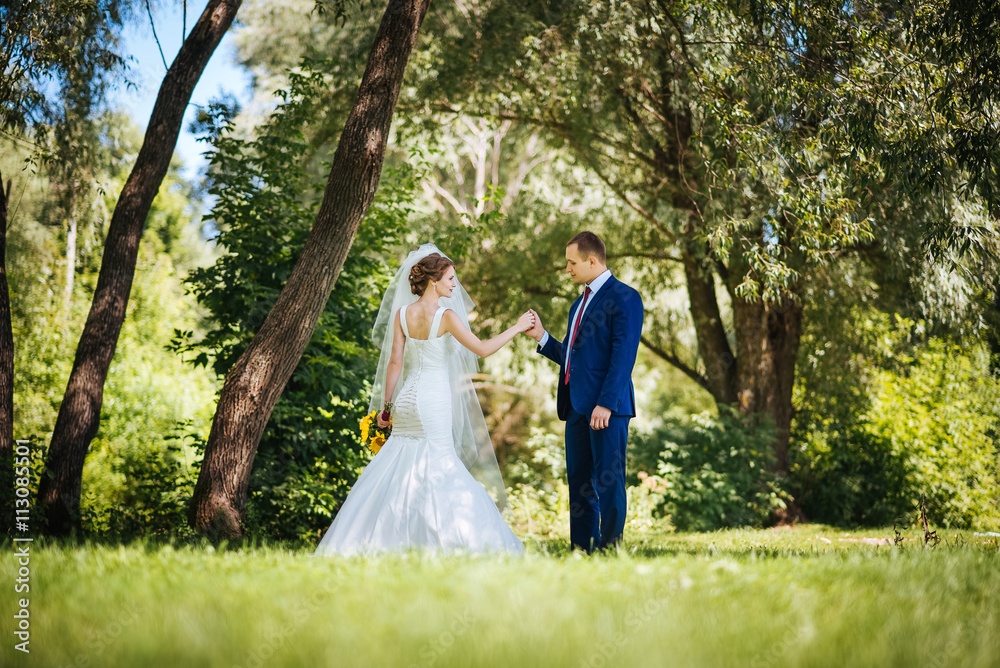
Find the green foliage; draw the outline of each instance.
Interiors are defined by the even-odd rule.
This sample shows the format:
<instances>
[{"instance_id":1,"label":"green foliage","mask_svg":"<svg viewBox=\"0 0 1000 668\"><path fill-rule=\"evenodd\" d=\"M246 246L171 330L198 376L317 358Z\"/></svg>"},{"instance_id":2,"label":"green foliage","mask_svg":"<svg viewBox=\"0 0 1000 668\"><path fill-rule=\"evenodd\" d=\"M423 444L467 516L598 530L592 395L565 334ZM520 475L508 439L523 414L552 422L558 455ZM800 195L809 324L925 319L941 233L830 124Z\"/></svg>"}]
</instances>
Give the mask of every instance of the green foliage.
<instances>
[{"instance_id":1,"label":"green foliage","mask_svg":"<svg viewBox=\"0 0 1000 668\"><path fill-rule=\"evenodd\" d=\"M45 121L53 113L58 114L60 106L52 93L61 84L63 97L70 90L86 99L83 107L103 104L106 90L115 76L124 71L125 59L119 48L119 40L124 23L131 11L130 2L119 0L20 0L0 4L0 129L23 128Z\"/></svg>"},{"instance_id":2,"label":"green foliage","mask_svg":"<svg viewBox=\"0 0 1000 668\"><path fill-rule=\"evenodd\" d=\"M1000 97L1000 61L996 47L1000 34L996 3L961 0L920 0L898 5L890 12L860 12L859 31L872 56L846 70L846 88L853 103L841 126L853 155L874 160L900 184L910 191L937 192L955 191L968 200L983 199L994 214L1000 201L1000 127L994 113ZM967 252L983 252L982 242L993 245L980 226L952 225L945 219L932 227L925 241L932 245Z\"/></svg>"},{"instance_id":3,"label":"green foliage","mask_svg":"<svg viewBox=\"0 0 1000 668\"><path fill-rule=\"evenodd\" d=\"M197 330L200 312L192 297L184 295L182 275L211 255L198 228L198 201L190 196L191 187L172 165L152 206L140 246L127 314L104 389L101 425L85 461L82 485L83 528L88 534L121 538L164 532L183 533L183 510L193 486L197 453L190 438L205 438L214 408L215 378L204 369L192 368L166 349L175 327ZM108 160L90 168L102 192L87 204L92 221L81 227L72 292L66 297L65 271L67 259L58 194L50 188L50 165L40 165L37 172L12 170L5 160L4 173L14 178L15 205L11 210L7 266L11 283L12 321L15 346L15 437L31 439L35 474L41 474L44 456L72 364L75 345L89 309L101 257L101 238L142 136L126 118L109 114L101 118L107 130L90 154L102 153Z\"/></svg>"},{"instance_id":4,"label":"green foliage","mask_svg":"<svg viewBox=\"0 0 1000 668\"><path fill-rule=\"evenodd\" d=\"M832 62L856 57L828 29L841 18L832 4L767 19L763 29L748 22L746 7L739 3L718 2L698 4L576 1L487 4L474 16L453 16L447 8L430 17L445 26L471 24L464 30L441 30L446 37L427 50L426 76L421 77L423 95L471 114L498 114L542 128L549 141L572 155L641 218L643 233L633 235L645 257L668 260L710 245L733 279L733 291L744 299L777 301L796 288L809 269L827 260L829 252L872 240L866 211L859 211L846 167L840 162L829 127L841 112L836 103L838 80Z\"/></svg>"},{"instance_id":5,"label":"green foliage","mask_svg":"<svg viewBox=\"0 0 1000 668\"><path fill-rule=\"evenodd\" d=\"M86 533L106 539L126 541L142 536L157 536L189 537L193 534L188 527L186 512L197 479L199 451L189 440L189 433L196 426L190 422L174 422L174 433L160 432L152 442L139 440L127 443L103 444L88 457L85 470L85 488L82 522ZM204 426L209 418L201 409L198 421Z\"/></svg>"},{"instance_id":6,"label":"green foliage","mask_svg":"<svg viewBox=\"0 0 1000 668\"><path fill-rule=\"evenodd\" d=\"M274 410L258 449L250 486L247 518L252 530L272 537L293 538L311 535L326 526L368 458L357 437L358 423L368 405L369 386L377 359L369 334L381 296L393 269L390 258L409 214L416 174L405 166L386 169L375 200L363 222L312 338ZM270 311L293 268L315 220L326 182L310 166L312 148L306 140L314 122L323 117L322 94L329 86L329 63L309 62L290 76L290 86L264 126L250 140L237 137L230 119L212 141L209 193L217 198L210 216L219 233L217 243L227 251L213 266L191 272L189 288L211 315L212 324L205 336L196 341L191 331L177 330L174 348L193 355L194 364L209 365L220 377L225 375L248 345Z\"/></svg>"},{"instance_id":7,"label":"green foliage","mask_svg":"<svg viewBox=\"0 0 1000 668\"><path fill-rule=\"evenodd\" d=\"M205 369L193 368L167 349L175 327L198 329L201 312L193 298L185 294L182 280L188 269L208 259L206 246L192 217L191 186L172 172L164 181L147 220L125 321L105 386L101 425L85 464L82 505L84 528L88 533L125 538L149 534L185 534L187 524L185 512L197 475L198 452L194 442L206 436L214 410L217 382ZM89 306L85 298L79 300L81 307ZM114 199L117 189L106 196Z\"/></svg>"},{"instance_id":8,"label":"green foliage","mask_svg":"<svg viewBox=\"0 0 1000 668\"><path fill-rule=\"evenodd\" d=\"M996 527L1000 522L1000 442L997 431L1000 412L1000 381L990 373L989 356L983 346L968 347L919 335L920 323L855 310L852 320L862 343L845 364L865 367L865 375L852 378L850 370L841 376L842 390L836 391L837 379L821 386L818 376L838 373L831 367L843 367L844 359L810 363L802 385L812 398L796 420L797 462L793 468L804 511L813 519L844 525L914 522L921 496L925 494L930 521L952 527Z\"/></svg>"},{"instance_id":9,"label":"green foliage","mask_svg":"<svg viewBox=\"0 0 1000 668\"><path fill-rule=\"evenodd\" d=\"M652 455L658 453L657 471L661 480L651 483L662 495L663 509L669 514L671 523L680 530L705 531L728 527L764 524L776 510L784 508L784 494L771 470L773 452L774 430L766 419L755 420L723 407L718 418L705 413L693 416L686 420L669 420L649 434L633 434L631 448L637 451L629 465L637 472L650 470Z\"/></svg>"},{"instance_id":10,"label":"green foliage","mask_svg":"<svg viewBox=\"0 0 1000 668\"><path fill-rule=\"evenodd\" d=\"M206 370L189 366L178 356L166 351L175 326L197 327L199 313L193 298L184 294L182 277L163 248L161 236L173 213L168 195L151 213L130 298L129 309L105 387L101 425L84 467L83 507L85 531L96 534L125 537L159 533L184 533L186 525L185 511L196 480L198 452L192 440L206 437L215 406L216 380ZM199 240L196 245L175 242L178 264L205 244Z\"/></svg>"},{"instance_id":11,"label":"green foliage","mask_svg":"<svg viewBox=\"0 0 1000 668\"><path fill-rule=\"evenodd\" d=\"M530 461L519 460L507 468L504 478L509 486L526 486L538 491L553 492L565 476L565 453L562 436L532 426L526 445L528 451L532 453Z\"/></svg>"}]
</instances>

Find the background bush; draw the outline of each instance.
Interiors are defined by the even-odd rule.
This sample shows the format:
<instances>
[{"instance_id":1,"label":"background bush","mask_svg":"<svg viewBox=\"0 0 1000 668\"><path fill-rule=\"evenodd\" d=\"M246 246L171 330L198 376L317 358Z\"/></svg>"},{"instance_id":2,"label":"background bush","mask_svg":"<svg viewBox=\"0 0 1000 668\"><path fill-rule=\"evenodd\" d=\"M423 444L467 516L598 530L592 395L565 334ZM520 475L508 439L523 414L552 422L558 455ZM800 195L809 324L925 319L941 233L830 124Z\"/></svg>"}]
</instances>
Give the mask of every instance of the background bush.
<instances>
[{"instance_id":1,"label":"background bush","mask_svg":"<svg viewBox=\"0 0 1000 668\"><path fill-rule=\"evenodd\" d=\"M648 434L635 434L632 440L637 451L631 467L647 472L651 453L658 453L657 471L662 482L658 487L662 494L662 505L672 524L679 530L713 530L725 527L764 524L774 511L784 507L781 489L770 470L774 429L768 423L744 417L733 410L723 410L717 418L706 412L683 419L671 419Z\"/></svg>"},{"instance_id":2,"label":"background bush","mask_svg":"<svg viewBox=\"0 0 1000 668\"><path fill-rule=\"evenodd\" d=\"M1000 383L991 372L989 354L983 345L964 347L943 338L922 336L926 324L876 313L856 314L858 337L850 355L855 361L837 358L807 367L802 382L804 409L799 413L794 430L795 443L793 475L804 510L811 519L839 525L879 525L915 521L921 495L926 495L929 519L935 524L958 528L995 527L1000 519L1000 488L997 420L1000 413ZM852 375L849 369L862 364L868 371ZM808 393L813 385L823 385L823 392ZM848 369L846 375L829 368L834 365ZM834 379L834 383L823 383L817 378ZM840 390L831 387L840 378Z\"/></svg>"}]
</instances>

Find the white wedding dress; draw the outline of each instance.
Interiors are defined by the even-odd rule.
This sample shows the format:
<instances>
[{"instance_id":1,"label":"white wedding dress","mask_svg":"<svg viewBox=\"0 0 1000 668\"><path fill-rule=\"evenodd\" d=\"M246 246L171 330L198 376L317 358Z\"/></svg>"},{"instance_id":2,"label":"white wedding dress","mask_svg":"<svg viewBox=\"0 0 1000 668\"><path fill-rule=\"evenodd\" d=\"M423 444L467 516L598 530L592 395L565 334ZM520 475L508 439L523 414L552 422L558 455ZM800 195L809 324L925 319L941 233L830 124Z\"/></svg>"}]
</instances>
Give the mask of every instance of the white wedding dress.
<instances>
[{"instance_id":1,"label":"white wedding dress","mask_svg":"<svg viewBox=\"0 0 1000 668\"><path fill-rule=\"evenodd\" d=\"M392 434L361 474L313 555L346 555L423 548L441 552L461 551L476 552L501 551L521 553L525 548L506 523L486 490L470 473L456 452L452 432L452 400L447 357L458 344L449 334L437 336L444 308L439 308L435 314L428 339L415 339L409 336L404 307L400 308L400 320L405 336L410 369L393 407Z\"/></svg>"}]
</instances>

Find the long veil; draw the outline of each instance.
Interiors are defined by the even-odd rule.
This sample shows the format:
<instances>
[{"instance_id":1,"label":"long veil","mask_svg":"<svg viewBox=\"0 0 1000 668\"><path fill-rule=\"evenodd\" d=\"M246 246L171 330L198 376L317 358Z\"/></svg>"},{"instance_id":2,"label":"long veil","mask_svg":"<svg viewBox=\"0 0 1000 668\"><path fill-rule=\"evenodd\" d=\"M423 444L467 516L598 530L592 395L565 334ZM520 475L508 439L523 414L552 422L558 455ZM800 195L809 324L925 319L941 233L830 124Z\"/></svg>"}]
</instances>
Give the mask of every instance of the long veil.
<instances>
[{"instance_id":1,"label":"long veil","mask_svg":"<svg viewBox=\"0 0 1000 668\"><path fill-rule=\"evenodd\" d=\"M480 403L472 382L478 371L478 356L453 339L449 343L449 376L452 388L453 418L452 432L456 452L475 479L485 487L501 511L507 506L505 489ZM433 244L428 243L409 253L386 289L372 332L372 340L381 351L369 411L382 411L385 394L387 370L393 342L395 313L403 306L417 301L419 297L411 293L408 275L415 264L432 253L445 254ZM469 327L469 311L474 308L474 302L456 277L457 286L450 297L439 299L439 305L453 310L465 326ZM404 366L392 398L394 402L412 365L409 350L404 348Z\"/></svg>"}]
</instances>

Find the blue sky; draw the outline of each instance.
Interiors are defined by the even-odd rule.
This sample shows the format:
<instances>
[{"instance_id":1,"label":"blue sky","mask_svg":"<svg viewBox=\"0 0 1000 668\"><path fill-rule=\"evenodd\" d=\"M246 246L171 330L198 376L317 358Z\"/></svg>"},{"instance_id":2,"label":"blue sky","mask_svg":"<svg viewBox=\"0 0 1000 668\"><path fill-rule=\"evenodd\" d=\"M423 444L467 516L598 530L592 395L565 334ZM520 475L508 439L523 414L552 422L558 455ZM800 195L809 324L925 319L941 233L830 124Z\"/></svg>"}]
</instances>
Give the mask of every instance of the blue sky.
<instances>
[{"instance_id":1,"label":"blue sky","mask_svg":"<svg viewBox=\"0 0 1000 668\"><path fill-rule=\"evenodd\" d=\"M233 94L244 103L249 97L250 76L236 63L236 50L233 41L233 31L231 28L214 53L193 93L176 149L185 164L184 174L193 179L205 166L206 162L200 154L206 147L196 141L187 129L197 110L194 105L205 105L212 99L226 93ZM130 57L130 78L137 86L119 88L113 101L130 114L140 128L146 128L165 70L144 5L139 4L140 12L135 25L127 27L123 34L124 50ZM154 26L169 67L183 42L182 6L180 2L153 3ZM203 2L188 2L187 27L189 32L204 8Z\"/></svg>"}]
</instances>

